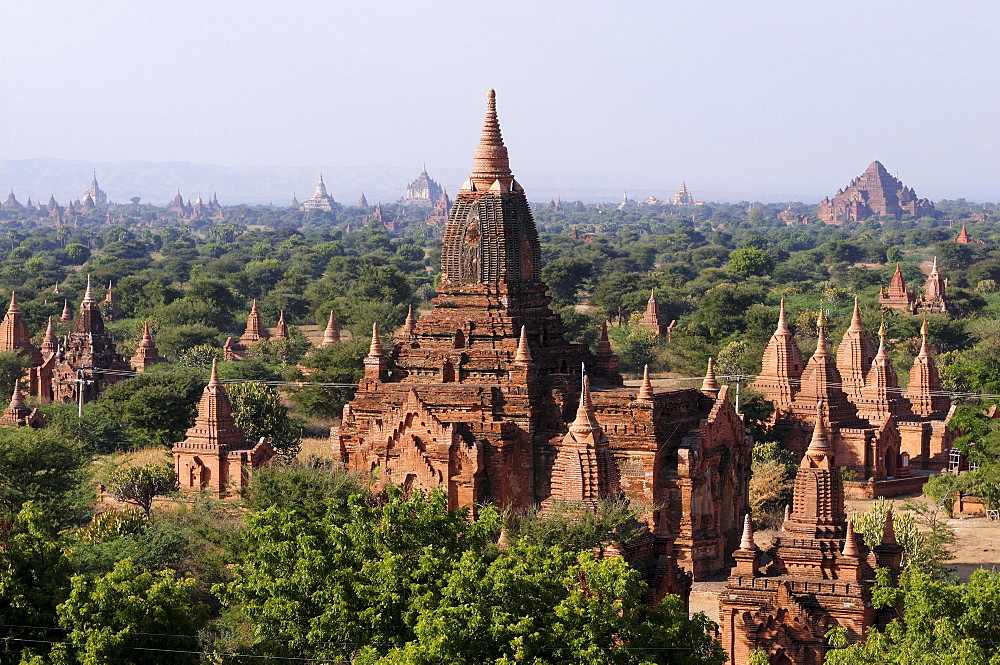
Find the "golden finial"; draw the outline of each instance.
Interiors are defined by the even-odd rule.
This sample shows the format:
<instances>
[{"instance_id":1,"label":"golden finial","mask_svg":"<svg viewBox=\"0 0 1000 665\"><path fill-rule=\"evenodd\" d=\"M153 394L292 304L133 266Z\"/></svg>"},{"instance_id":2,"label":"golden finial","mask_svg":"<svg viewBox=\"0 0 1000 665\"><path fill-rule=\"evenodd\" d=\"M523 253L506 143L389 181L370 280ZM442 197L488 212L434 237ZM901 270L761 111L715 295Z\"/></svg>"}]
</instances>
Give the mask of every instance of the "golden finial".
<instances>
[{"instance_id":1,"label":"golden finial","mask_svg":"<svg viewBox=\"0 0 1000 665\"><path fill-rule=\"evenodd\" d=\"M880 327L878 333L880 340L884 340L886 336L887 330L885 318L883 314L881 321Z\"/></svg>"},{"instance_id":2,"label":"golden finial","mask_svg":"<svg viewBox=\"0 0 1000 665\"><path fill-rule=\"evenodd\" d=\"M926 317L923 320L920 331L920 334L925 342L927 338L929 334L928 324Z\"/></svg>"},{"instance_id":3,"label":"golden finial","mask_svg":"<svg viewBox=\"0 0 1000 665\"><path fill-rule=\"evenodd\" d=\"M821 307L817 320L817 328L826 328L828 324L825 309Z\"/></svg>"}]
</instances>

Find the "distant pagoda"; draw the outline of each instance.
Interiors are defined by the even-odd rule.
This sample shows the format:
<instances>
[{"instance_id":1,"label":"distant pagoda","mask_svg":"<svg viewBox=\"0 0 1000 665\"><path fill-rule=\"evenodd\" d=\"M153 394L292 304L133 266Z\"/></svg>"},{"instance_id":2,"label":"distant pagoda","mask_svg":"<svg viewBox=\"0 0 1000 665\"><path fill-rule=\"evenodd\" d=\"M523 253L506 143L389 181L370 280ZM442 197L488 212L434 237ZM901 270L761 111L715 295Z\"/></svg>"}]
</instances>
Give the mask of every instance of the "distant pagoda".
<instances>
[{"instance_id":1,"label":"distant pagoda","mask_svg":"<svg viewBox=\"0 0 1000 665\"><path fill-rule=\"evenodd\" d=\"M891 216L899 219L906 215L912 215L916 217L931 216L935 213L934 203L925 198L918 199L914 191L900 182L897 178L891 175L879 161L873 161L861 176L852 179L845 189L839 189L833 199L825 198L818 204L817 215L822 221L832 224L863 221L871 217L880 216Z\"/></svg>"}]
</instances>

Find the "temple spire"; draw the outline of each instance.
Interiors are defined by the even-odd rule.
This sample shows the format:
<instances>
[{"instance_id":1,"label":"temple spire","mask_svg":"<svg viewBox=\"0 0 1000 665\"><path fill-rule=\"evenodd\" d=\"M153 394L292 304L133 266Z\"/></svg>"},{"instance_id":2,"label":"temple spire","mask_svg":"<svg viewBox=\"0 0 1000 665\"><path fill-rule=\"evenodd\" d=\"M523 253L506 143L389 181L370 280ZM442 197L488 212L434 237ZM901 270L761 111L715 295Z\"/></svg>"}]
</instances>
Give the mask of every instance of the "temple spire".
<instances>
[{"instance_id":1,"label":"temple spire","mask_svg":"<svg viewBox=\"0 0 1000 665\"><path fill-rule=\"evenodd\" d=\"M372 336L368 356L370 358L381 358L383 354L383 349L379 335L377 323L373 323L372 330Z\"/></svg>"},{"instance_id":2,"label":"temple spire","mask_svg":"<svg viewBox=\"0 0 1000 665\"><path fill-rule=\"evenodd\" d=\"M47 359L56 353L58 347L58 343L51 315L49 316L45 335L40 350L44 359Z\"/></svg>"},{"instance_id":3,"label":"temple spire","mask_svg":"<svg viewBox=\"0 0 1000 665\"><path fill-rule=\"evenodd\" d=\"M755 543L751 517L748 512L745 516L742 537L739 549L745 551L754 551L758 549L758 547Z\"/></svg>"},{"instance_id":4,"label":"temple spire","mask_svg":"<svg viewBox=\"0 0 1000 665\"><path fill-rule=\"evenodd\" d=\"M280 309L279 318L276 327L274 338L282 340L288 339L289 335L287 325L285 321L284 311Z\"/></svg>"},{"instance_id":5,"label":"temple spire","mask_svg":"<svg viewBox=\"0 0 1000 665\"><path fill-rule=\"evenodd\" d=\"M72 313L71 309L68 304L68 300L64 299L64 307L60 319L61 322L67 322L72 320Z\"/></svg>"},{"instance_id":6,"label":"temple spire","mask_svg":"<svg viewBox=\"0 0 1000 665\"><path fill-rule=\"evenodd\" d=\"M950 400L946 395L942 394L939 374L928 344L929 331L926 317L921 324L921 346L911 369L909 382L905 395L911 406L911 410L915 415L925 418L940 417L947 413L950 405Z\"/></svg>"},{"instance_id":7,"label":"temple spire","mask_svg":"<svg viewBox=\"0 0 1000 665\"><path fill-rule=\"evenodd\" d=\"M643 377L637 397L638 400L647 401L653 401L654 397L654 393L649 374L649 365L644 365Z\"/></svg>"},{"instance_id":8,"label":"temple spire","mask_svg":"<svg viewBox=\"0 0 1000 665\"><path fill-rule=\"evenodd\" d=\"M332 310L329 315L328 323L324 332L324 336L322 344L323 347L330 346L340 342L340 334L334 317L334 313Z\"/></svg>"},{"instance_id":9,"label":"temple spire","mask_svg":"<svg viewBox=\"0 0 1000 665\"><path fill-rule=\"evenodd\" d=\"M842 553L845 557L860 558L860 553L858 547L857 541L852 522L848 520L845 540Z\"/></svg>"},{"instance_id":10,"label":"temple spire","mask_svg":"<svg viewBox=\"0 0 1000 665\"><path fill-rule=\"evenodd\" d=\"M522 325L514 362L527 363L533 362L528 344L526 327Z\"/></svg>"},{"instance_id":11,"label":"temple spire","mask_svg":"<svg viewBox=\"0 0 1000 665\"><path fill-rule=\"evenodd\" d=\"M89 274L87 278L87 283L85 293L81 304L87 303L92 304L97 303L93 291L91 281L91 277Z\"/></svg>"},{"instance_id":12,"label":"temple spire","mask_svg":"<svg viewBox=\"0 0 1000 665\"><path fill-rule=\"evenodd\" d=\"M787 410L792 404L795 394L799 391L803 372L803 361L801 352L788 326L784 297L781 298L777 327L768 344L763 355L761 371L758 377L751 385L751 389L761 393L774 404L776 409Z\"/></svg>"},{"instance_id":13,"label":"temple spire","mask_svg":"<svg viewBox=\"0 0 1000 665\"><path fill-rule=\"evenodd\" d=\"M410 337L415 333L416 327L416 319L413 312L413 306L411 303L408 307L408 311L403 328L403 333L404 337Z\"/></svg>"},{"instance_id":14,"label":"temple spire","mask_svg":"<svg viewBox=\"0 0 1000 665\"><path fill-rule=\"evenodd\" d=\"M480 189L491 187L495 181L500 181L508 187L512 178L507 149L504 145L496 109L495 91L491 88L488 92L486 113L480 141L475 152L471 180Z\"/></svg>"},{"instance_id":15,"label":"temple spire","mask_svg":"<svg viewBox=\"0 0 1000 665\"><path fill-rule=\"evenodd\" d=\"M719 387L714 370L714 362L711 356L708 360L707 369L701 388L701 392L717 394L719 391Z\"/></svg>"},{"instance_id":16,"label":"temple spire","mask_svg":"<svg viewBox=\"0 0 1000 665\"><path fill-rule=\"evenodd\" d=\"M851 402L857 405L866 381L867 374L875 357L875 350L871 337L863 325L859 305L858 298L855 297L851 323L845 332L836 352L837 367L841 377L844 390Z\"/></svg>"}]
</instances>

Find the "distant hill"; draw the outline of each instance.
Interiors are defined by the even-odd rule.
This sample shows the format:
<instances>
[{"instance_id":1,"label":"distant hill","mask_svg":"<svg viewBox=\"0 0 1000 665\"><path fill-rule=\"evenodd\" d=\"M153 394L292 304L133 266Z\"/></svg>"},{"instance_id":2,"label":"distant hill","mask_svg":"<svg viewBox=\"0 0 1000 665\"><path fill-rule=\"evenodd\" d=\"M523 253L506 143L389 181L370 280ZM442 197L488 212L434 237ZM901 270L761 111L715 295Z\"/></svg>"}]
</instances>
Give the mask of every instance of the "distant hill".
<instances>
[{"instance_id":1,"label":"distant hill","mask_svg":"<svg viewBox=\"0 0 1000 665\"><path fill-rule=\"evenodd\" d=\"M319 173L323 173L328 190L339 203L354 205L363 191L370 203L396 201L404 195L406 187L420 172L420 165L405 167L382 165L351 167L233 167L185 162L98 162L46 159L22 160L0 160L0 201L11 188L22 204L29 198L46 202L52 194L60 204L81 197L88 187L95 172L100 185L113 202L126 203L135 195L147 203L162 205L173 199L177 191L192 202L200 194L207 200L214 192L223 206L239 203L287 205L293 194L301 201L313 194ZM533 201L546 201L559 197L564 201L611 202L621 201L623 188L606 185L612 178L561 172L545 173L519 173L519 178ZM822 196L806 194L702 191L692 184L695 199L711 201L818 201ZM468 176L467 169L428 167L429 174L453 196ZM673 196L673 186L658 187L648 181L628 188L629 198L640 201L651 195L663 200Z\"/></svg>"}]
</instances>

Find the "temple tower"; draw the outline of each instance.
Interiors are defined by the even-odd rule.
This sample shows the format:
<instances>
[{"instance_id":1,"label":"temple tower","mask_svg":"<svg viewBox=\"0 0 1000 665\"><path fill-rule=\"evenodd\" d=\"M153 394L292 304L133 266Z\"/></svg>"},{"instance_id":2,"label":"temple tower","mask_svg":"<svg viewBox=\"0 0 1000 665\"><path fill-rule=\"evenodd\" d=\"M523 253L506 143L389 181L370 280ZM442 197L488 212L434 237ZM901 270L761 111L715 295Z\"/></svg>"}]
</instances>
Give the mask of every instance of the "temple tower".
<instances>
[{"instance_id":1,"label":"temple tower","mask_svg":"<svg viewBox=\"0 0 1000 665\"><path fill-rule=\"evenodd\" d=\"M552 493L542 507L550 507L553 499L582 504L594 511L601 500L615 499L621 492L617 466L611 454L608 440L596 416L590 393L589 378L583 376L581 394L575 420L571 423L556 456L551 483Z\"/></svg>"},{"instance_id":2,"label":"temple tower","mask_svg":"<svg viewBox=\"0 0 1000 665\"><path fill-rule=\"evenodd\" d=\"M17 301L16 292L12 292L9 307L0 325L0 352L7 351L13 351L22 356L32 365L39 365L43 361L40 352L31 342L30 335Z\"/></svg>"},{"instance_id":3,"label":"temple tower","mask_svg":"<svg viewBox=\"0 0 1000 665\"><path fill-rule=\"evenodd\" d=\"M141 373L153 365L166 362L166 358L160 356L152 336L150 330L148 321L144 321L142 336L134 354L130 360L130 364L134 371Z\"/></svg>"},{"instance_id":4,"label":"temple tower","mask_svg":"<svg viewBox=\"0 0 1000 665\"><path fill-rule=\"evenodd\" d=\"M924 418L943 418L948 412L950 405L950 399L941 392L941 385L935 362L927 343L928 331L926 318L921 325L921 347L910 372L910 379L906 392L906 396L910 403L914 414Z\"/></svg>"},{"instance_id":5,"label":"temple tower","mask_svg":"<svg viewBox=\"0 0 1000 665\"><path fill-rule=\"evenodd\" d=\"M289 337L288 329L286 324L283 310L281 310L279 316L274 335L274 339L279 340L287 340Z\"/></svg>"},{"instance_id":6,"label":"temple tower","mask_svg":"<svg viewBox=\"0 0 1000 665\"><path fill-rule=\"evenodd\" d=\"M119 304L115 299L113 293L112 282L109 280L107 291L102 306L102 310L105 320L109 322L120 320L123 316L123 312Z\"/></svg>"},{"instance_id":7,"label":"temple tower","mask_svg":"<svg viewBox=\"0 0 1000 665\"><path fill-rule=\"evenodd\" d=\"M178 480L182 491L193 492L205 490L218 494L241 490L249 484L249 474L269 461L275 454L269 443L263 439L255 444L246 441L244 430L237 425L234 419L231 404L224 386L219 379L216 365L213 361L211 375L198 406L198 414L192 427L187 430L185 440L174 444L173 452Z\"/></svg>"},{"instance_id":8,"label":"temple tower","mask_svg":"<svg viewBox=\"0 0 1000 665\"><path fill-rule=\"evenodd\" d=\"M326 347L341 342L340 333L335 320L333 311L331 310L321 346Z\"/></svg>"},{"instance_id":9,"label":"temple tower","mask_svg":"<svg viewBox=\"0 0 1000 665\"><path fill-rule=\"evenodd\" d=\"M314 194L301 205L301 211L316 211L331 212L336 204L336 201L328 194L322 174L320 174L319 179Z\"/></svg>"},{"instance_id":10,"label":"temple tower","mask_svg":"<svg viewBox=\"0 0 1000 665\"><path fill-rule=\"evenodd\" d=\"M655 298L655 292L651 290L650 297L647 303L646 310L638 325L648 330L658 336L663 336L667 335L669 323L661 317L658 304Z\"/></svg>"},{"instance_id":11,"label":"temple tower","mask_svg":"<svg viewBox=\"0 0 1000 665\"><path fill-rule=\"evenodd\" d=\"M915 299L912 294L907 291L905 282L898 262L895 271L891 279L889 288L885 293L880 292L879 299L879 304L885 307L907 311L912 311L915 303Z\"/></svg>"},{"instance_id":12,"label":"temple tower","mask_svg":"<svg viewBox=\"0 0 1000 665\"><path fill-rule=\"evenodd\" d=\"M40 350L43 361L47 360L57 352L58 348L58 342L51 316L49 316L45 335Z\"/></svg>"},{"instance_id":13,"label":"temple tower","mask_svg":"<svg viewBox=\"0 0 1000 665\"><path fill-rule=\"evenodd\" d=\"M879 347L868 374L858 405L858 415L874 425L882 426L890 417L899 417L911 414L910 405L903 396L898 384L898 379L887 351L885 342L886 332L884 320L879 331Z\"/></svg>"},{"instance_id":14,"label":"temple tower","mask_svg":"<svg viewBox=\"0 0 1000 665\"><path fill-rule=\"evenodd\" d=\"M843 382L843 388L851 402L857 405L876 351L869 334L863 326L857 297L855 297L851 323L844 335L837 351L837 367Z\"/></svg>"},{"instance_id":15,"label":"temple tower","mask_svg":"<svg viewBox=\"0 0 1000 665\"><path fill-rule=\"evenodd\" d=\"M856 408L850 402L842 387L842 379L833 356L829 352L827 340L827 322L825 311L821 310L817 320L818 335L817 348L807 364L801 378L801 387L794 399L792 408L797 414L806 415L810 421L821 416L834 423L843 423L857 420Z\"/></svg>"},{"instance_id":16,"label":"temple tower","mask_svg":"<svg viewBox=\"0 0 1000 665\"><path fill-rule=\"evenodd\" d=\"M776 410L787 410L791 405L795 393L799 390L803 367L803 362L801 352L788 326L784 298L780 305L778 325L765 350L762 360L762 369L756 380L750 385L751 389L762 394L774 404Z\"/></svg>"}]
</instances>

